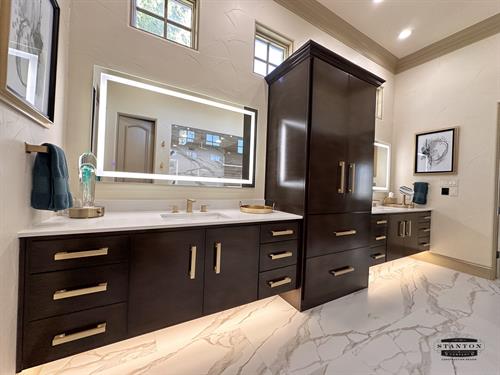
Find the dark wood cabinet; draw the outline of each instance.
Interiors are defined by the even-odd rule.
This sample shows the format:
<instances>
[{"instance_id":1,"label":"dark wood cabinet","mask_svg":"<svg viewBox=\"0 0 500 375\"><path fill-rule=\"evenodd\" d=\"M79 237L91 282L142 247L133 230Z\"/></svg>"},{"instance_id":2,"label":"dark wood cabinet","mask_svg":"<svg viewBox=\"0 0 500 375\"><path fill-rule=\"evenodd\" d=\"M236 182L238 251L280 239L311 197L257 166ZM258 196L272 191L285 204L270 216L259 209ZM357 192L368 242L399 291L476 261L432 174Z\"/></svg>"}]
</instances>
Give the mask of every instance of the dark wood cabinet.
<instances>
[{"instance_id":1,"label":"dark wood cabinet","mask_svg":"<svg viewBox=\"0 0 500 375\"><path fill-rule=\"evenodd\" d=\"M210 314L257 300L259 261L259 226L242 226L238 227L211 229L206 230L205 291L204 295L203 314Z\"/></svg>"},{"instance_id":2,"label":"dark wood cabinet","mask_svg":"<svg viewBox=\"0 0 500 375\"><path fill-rule=\"evenodd\" d=\"M387 261L393 260L415 254L422 251L429 250L430 242L430 234L431 212L426 210L426 212L395 214L389 215L388 237L387 248Z\"/></svg>"},{"instance_id":3,"label":"dark wood cabinet","mask_svg":"<svg viewBox=\"0 0 500 375\"><path fill-rule=\"evenodd\" d=\"M129 334L136 335L202 316L205 239L203 230L190 230L188 231L176 231L134 235L131 254L129 314Z\"/></svg>"},{"instance_id":4,"label":"dark wood cabinet","mask_svg":"<svg viewBox=\"0 0 500 375\"><path fill-rule=\"evenodd\" d=\"M301 265L301 286L297 291L288 293L283 297L299 310L303 310L358 289L367 282L370 256L371 212L376 89L385 81L314 42L310 40L266 77L269 87L269 103L265 200L275 203L278 209L304 215L303 251L299 261ZM340 254L354 262L355 273L339 281L328 281L328 274L322 279L316 279L309 265L324 259L333 254ZM318 285L320 296L313 292Z\"/></svg>"}]
</instances>

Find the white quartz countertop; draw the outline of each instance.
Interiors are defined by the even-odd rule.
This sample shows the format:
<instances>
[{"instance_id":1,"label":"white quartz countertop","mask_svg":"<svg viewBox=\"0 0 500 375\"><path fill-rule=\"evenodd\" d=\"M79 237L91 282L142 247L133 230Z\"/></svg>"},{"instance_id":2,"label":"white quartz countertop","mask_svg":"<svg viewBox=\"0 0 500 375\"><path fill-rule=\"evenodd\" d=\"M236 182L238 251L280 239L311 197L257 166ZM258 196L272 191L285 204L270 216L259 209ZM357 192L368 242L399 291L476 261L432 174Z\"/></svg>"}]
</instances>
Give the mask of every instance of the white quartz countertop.
<instances>
[{"instance_id":1,"label":"white quartz countertop","mask_svg":"<svg viewBox=\"0 0 500 375\"><path fill-rule=\"evenodd\" d=\"M140 211L118 212L107 212L103 217L90 219L73 219L63 216L56 216L17 233L19 238L28 237L108 232L123 231L189 227L247 223L254 223L303 219L302 216L278 211L267 214L253 214L243 213L236 209L219 209L205 214L197 212L192 217L184 212L176 216L165 211ZM168 214L168 218L163 218L161 214Z\"/></svg>"},{"instance_id":2,"label":"white quartz countertop","mask_svg":"<svg viewBox=\"0 0 500 375\"><path fill-rule=\"evenodd\" d=\"M421 212L432 211L432 208L427 207L407 208L398 207L384 206L374 206L376 207L372 207L372 214L389 214L404 213Z\"/></svg>"}]
</instances>

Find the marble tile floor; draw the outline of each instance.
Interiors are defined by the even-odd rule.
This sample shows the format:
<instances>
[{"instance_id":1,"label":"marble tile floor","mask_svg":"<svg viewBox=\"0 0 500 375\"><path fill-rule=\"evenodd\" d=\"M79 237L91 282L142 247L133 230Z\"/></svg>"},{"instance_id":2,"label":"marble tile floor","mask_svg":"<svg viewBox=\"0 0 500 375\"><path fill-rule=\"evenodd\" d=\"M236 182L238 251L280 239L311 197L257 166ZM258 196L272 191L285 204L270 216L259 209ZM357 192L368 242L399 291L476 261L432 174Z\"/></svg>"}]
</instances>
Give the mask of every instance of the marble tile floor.
<instances>
[{"instance_id":1,"label":"marble tile floor","mask_svg":"<svg viewBox=\"0 0 500 375\"><path fill-rule=\"evenodd\" d=\"M369 288L302 313L298 312L279 297L274 297L87 352L24 371L23 375L61 374L68 375L137 375L141 374L154 375L286 375L290 374L381 375L397 374L468 375L500 375L500 280L490 281L412 259L403 259L372 268ZM485 346L474 360L446 360L435 348L436 341L450 337L472 337L480 340Z\"/></svg>"}]
</instances>

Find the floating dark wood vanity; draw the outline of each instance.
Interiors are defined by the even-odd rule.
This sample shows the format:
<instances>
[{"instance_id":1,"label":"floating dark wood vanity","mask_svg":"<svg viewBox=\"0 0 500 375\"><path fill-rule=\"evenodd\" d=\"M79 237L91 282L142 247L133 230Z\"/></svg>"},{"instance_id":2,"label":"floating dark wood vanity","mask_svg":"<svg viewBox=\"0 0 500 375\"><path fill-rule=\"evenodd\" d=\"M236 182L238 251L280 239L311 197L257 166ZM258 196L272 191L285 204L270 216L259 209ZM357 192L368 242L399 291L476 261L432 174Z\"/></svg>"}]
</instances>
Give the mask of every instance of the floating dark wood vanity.
<instances>
[{"instance_id":1,"label":"floating dark wood vanity","mask_svg":"<svg viewBox=\"0 0 500 375\"><path fill-rule=\"evenodd\" d=\"M300 239L300 224L297 220L259 224L213 226L176 229L21 238L17 371L23 369L220 311L291 290L297 287L297 263Z\"/></svg>"}]
</instances>

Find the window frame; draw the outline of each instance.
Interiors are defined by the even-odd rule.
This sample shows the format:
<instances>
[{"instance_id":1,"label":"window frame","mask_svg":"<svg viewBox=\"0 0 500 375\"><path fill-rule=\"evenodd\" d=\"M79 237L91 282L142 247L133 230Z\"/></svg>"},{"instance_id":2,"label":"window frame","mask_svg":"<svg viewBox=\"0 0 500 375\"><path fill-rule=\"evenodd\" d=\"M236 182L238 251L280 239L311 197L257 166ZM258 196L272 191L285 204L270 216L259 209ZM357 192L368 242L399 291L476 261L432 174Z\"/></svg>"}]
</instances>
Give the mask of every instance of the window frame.
<instances>
[{"instance_id":1,"label":"window frame","mask_svg":"<svg viewBox=\"0 0 500 375\"><path fill-rule=\"evenodd\" d=\"M191 28L185 26L175 21L168 19L168 4L170 0L165 0L164 15L161 16L144 8L142 8L137 4L137 0L130 0L131 9L130 26L136 29L147 33L184 47L197 50L198 46L198 18L199 0L174 0L191 7L192 13ZM164 27L163 32L163 36L144 29L137 26L136 22L137 16L137 12L140 12L152 17L163 22ZM168 23L191 33L191 45L189 46L168 38L167 35Z\"/></svg>"},{"instance_id":2,"label":"window frame","mask_svg":"<svg viewBox=\"0 0 500 375\"><path fill-rule=\"evenodd\" d=\"M283 49L284 53L283 61L287 59L290 55L293 49L293 42L289 39L274 31L258 23L256 23L254 39L253 66L253 73L263 76L255 71L255 60L257 60L265 64L266 64L266 75L270 74L269 70L269 66L271 66L275 69L280 64L276 65L269 61L269 54L270 46L272 45L278 48ZM267 61L261 58L256 56L255 49L255 41L258 39L267 44Z\"/></svg>"}]
</instances>

